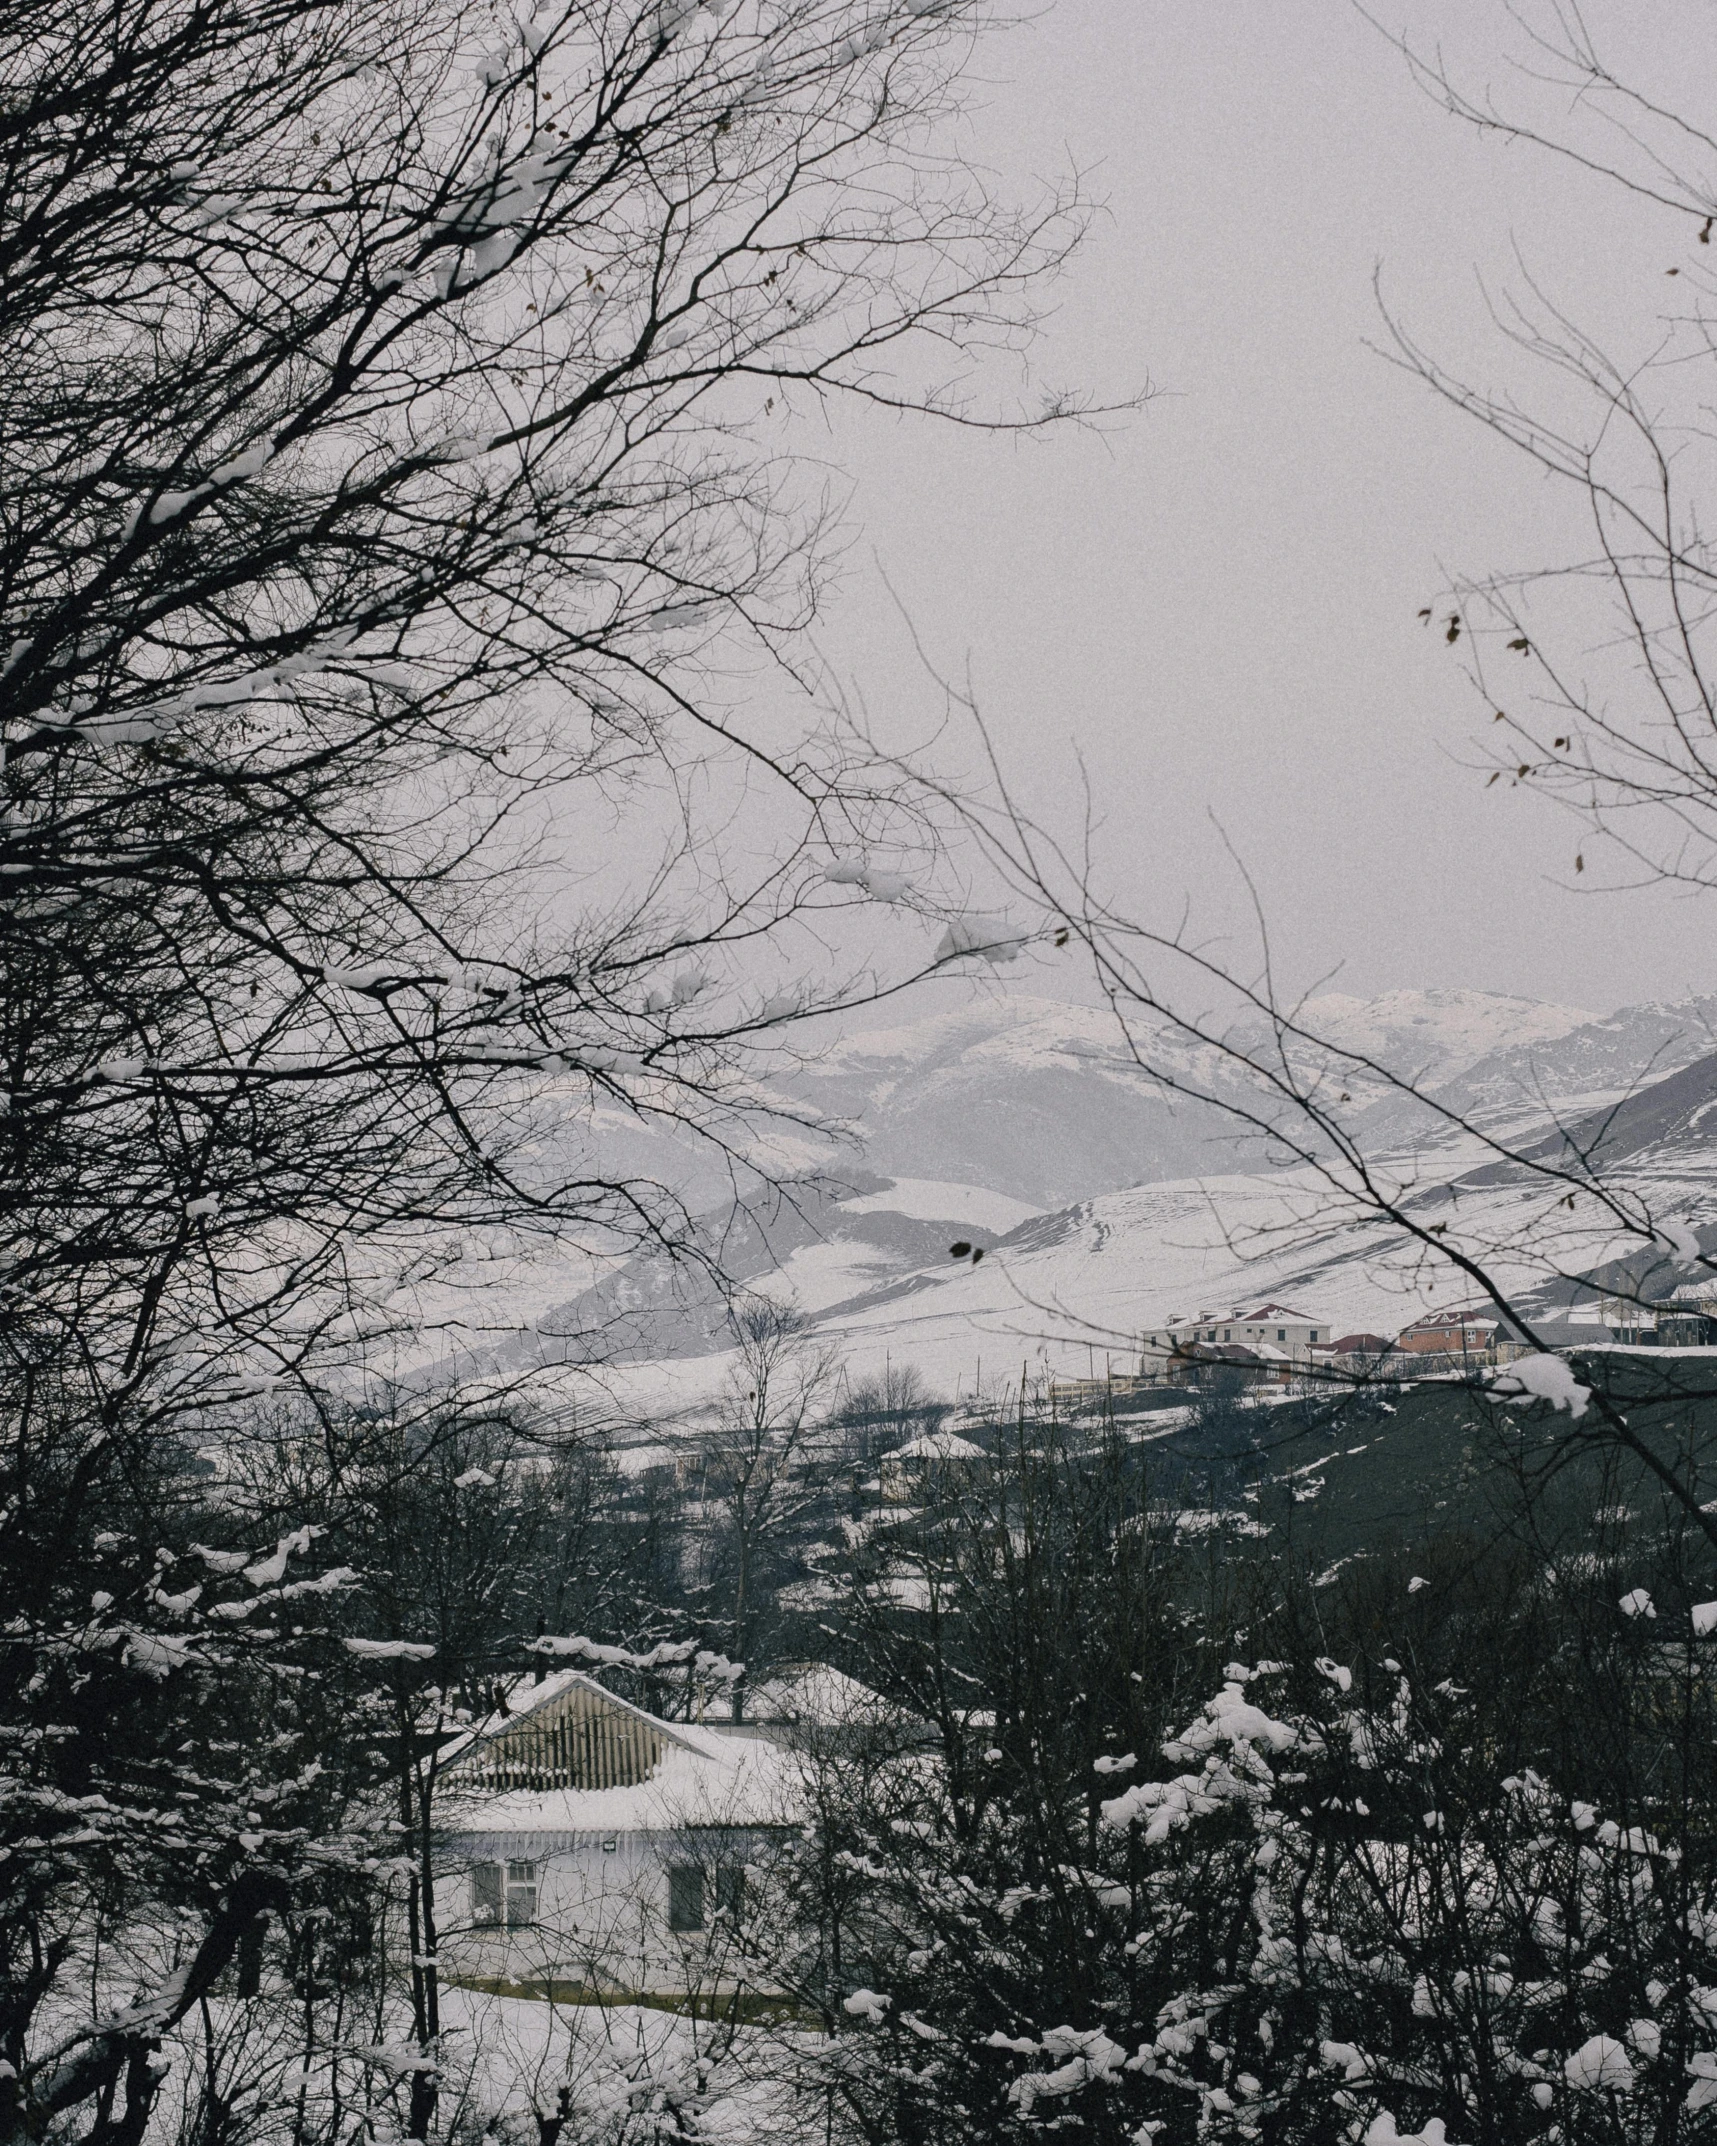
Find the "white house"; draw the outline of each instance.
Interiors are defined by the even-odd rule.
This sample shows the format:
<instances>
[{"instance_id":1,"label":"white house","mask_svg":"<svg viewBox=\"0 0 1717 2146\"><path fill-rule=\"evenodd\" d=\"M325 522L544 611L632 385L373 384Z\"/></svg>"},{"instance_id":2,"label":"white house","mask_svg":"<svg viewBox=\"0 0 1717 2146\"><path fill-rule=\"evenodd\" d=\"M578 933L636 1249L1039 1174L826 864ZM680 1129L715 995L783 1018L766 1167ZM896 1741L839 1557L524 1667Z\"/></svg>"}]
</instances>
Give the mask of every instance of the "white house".
<instances>
[{"instance_id":1,"label":"white house","mask_svg":"<svg viewBox=\"0 0 1717 2146\"><path fill-rule=\"evenodd\" d=\"M442 1794L447 1829L436 1901L439 1958L446 1979L475 1988L577 1999L712 2005L758 1987L748 1963L747 1923L769 1863L800 1824L801 1776L793 1752L767 1736L660 1719L620 1699L579 1670L563 1670L513 1692L508 1711L480 1725L448 1762Z\"/></svg>"},{"instance_id":2,"label":"white house","mask_svg":"<svg viewBox=\"0 0 1717 2146\"><path fill-rule=\"evenodd\" d=\"M1306 1362L1313 1347L1327 1345L1333 1335L1330 1326L1271 1299L1221 1313L1201 1312L1194 1317L1178 1315L1140 1337L1141 1375L1161 1375L1172 1362L1211 1348L1241 1347L1265 1361Z\"/></svg>"},{"instance_id":3,"label":"white house","mask_svg":"<svg viewBox=\"0 0 1717 2146\"><path fill-rule=\"evenodd\" d=\"M967 1477L987 1460L984 1448L944 1427L915 1437L881 1458L879 1465L879 1477L885 1494L896 1499L913 1496L922 1488L927 1477Z\"/></svg>"}]
</instances>

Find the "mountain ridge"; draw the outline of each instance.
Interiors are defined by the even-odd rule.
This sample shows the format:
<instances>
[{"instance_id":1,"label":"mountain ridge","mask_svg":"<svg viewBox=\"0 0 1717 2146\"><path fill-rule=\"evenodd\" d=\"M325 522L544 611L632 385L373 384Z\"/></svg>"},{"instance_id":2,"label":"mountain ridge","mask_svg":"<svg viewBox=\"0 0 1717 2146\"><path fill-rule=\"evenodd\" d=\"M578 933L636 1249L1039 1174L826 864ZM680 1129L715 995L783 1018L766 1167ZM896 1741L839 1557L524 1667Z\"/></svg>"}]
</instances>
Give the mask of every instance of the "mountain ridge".
<instances>
[{"instance_id":1,"label":"mountain ridge","mask_svg":"<svg viewBox=\"0 0 1717 2146\"><path fill-rule=\"evenodd\" d=\"M910 1359L950 1391L978 1357L1090 1369L1150 1323L1260 1289L1309 1306L1339 1330L1394 1330L1428 1304L1471 1296L1470 1284L1431 1285L1419 1262L1399 1259L1381 1234L1320 1213L1315 1175L1270 1166L1264 1141L1239 1138L1217 1110L1169 1094L1131 1061L1111 1014L1020 994L843 1039L794 1079L794 1105L858 1130L826 1181L812 1174L769 1200L711 1211L706 1225L730 1272L747 1287L787 1298L857 1366ZM1430 1096L1552 1144L1608 1118L1616 1159L1650 1174L1654 1213L1696 1208L1717 1164L1717 1053L1710 1053L1717 999L1701 998L1598 1017L1485 994L1401 992L1370 1002L1332 997L1301 1009L1305 1026L1324 1025L1343 1047L1424 1082ZM692 1392L721 1371L730 1342L724 1299L686 1263L645 1257L549 1306L507 1354L511 1362L575 1359L579 1336L602 1335L605 1361L671 1379L659 1391ZM1376 1153L1428 1151L1428 1197L1452 1181L1471 1202L1519 1200L1515 1176L1462 1157L1459 1135L1396 1092L1354 1112L1354 1124ZM1178 1038L1170 1071L1215 1083L1221 1056ZM1594 1236L1584 1272L1620 1254ZM955 1241L981 1249L983 1265L948 1258ZM1539 1284L1509 1268L1525 1302ZM1519 1227L1498 1207L1498 1229Z\"/></svg>"}]
</instances>

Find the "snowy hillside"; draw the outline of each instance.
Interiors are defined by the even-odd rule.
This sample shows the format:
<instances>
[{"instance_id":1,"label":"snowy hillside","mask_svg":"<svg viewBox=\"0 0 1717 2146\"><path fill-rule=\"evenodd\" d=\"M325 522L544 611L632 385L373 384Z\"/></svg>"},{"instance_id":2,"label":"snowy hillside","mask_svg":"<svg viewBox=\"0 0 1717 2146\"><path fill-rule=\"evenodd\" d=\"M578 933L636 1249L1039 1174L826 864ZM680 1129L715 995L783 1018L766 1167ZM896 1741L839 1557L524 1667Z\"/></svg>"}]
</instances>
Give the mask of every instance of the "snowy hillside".
<instances>
[{"instance_id":1,"label":"snowy hillside","mask_svg":"<svg viewBox=\"0 0 1717 2146\"><path fill-rule=\"evenodd\" d=\"M1217 1052L1164 1029L1148 1035L1148 1055L1164 1080L1140 1068L1110 1012L1020 995L996 996L950 1015L851 1036L795 1077L791 1092L802 1106L852 1131L864 1168L886 1178L981 1186L1048 1211L1134 1186L1248 1174L1280 1163L1220 1110L1176 1089L1176 1082L1217 1097L1241 1093L1235 1069ZM1400 991L1369 1001L1329 993L1300 1009L1301 1027L1417 1086L1450 1111L1526 1130L1599 1109L1717 1050L1717 999L1638 1007L1598 1019L1575 1009L1473 991ZM1353 1122L1368 1149L1387 1152L1449 1141L1448 1119L1420 1109L1362 1067L1344 1068L1342 1085L1353 1090Z\"/></svg>"},{"instance_id":2,"label":"snowy hillside","mask_svg":"<svg viewBox=\"0 0 1717 2146\"><path fill-rule=\"evenodd\" d=\"M959 1013L853 1035L796 1079L793 1090L820 1113L859 1128L867 1166L892 1177L985 1185L1036 1207L1057 1206L1140 1180L1234 1168L1243 1151L1230 1121L1173 1093L1135 1064L1112 1016L1106 1011L1017 995L986 999ZM1165 1036L1157 1062L1207 1082L1221 1080L1220 1064Z\"/></svg>"},{"instance_id":3,"label":"snowy hillside","mask_svg":"<svg viewBox=\"0 0 1717 2146\"><path fill-rule=\"evenodd\" d=\"M947 1392L1019 1377L1020 1365L1078 1375L1127 1361L1130 1336L1149 1325L1260 1293L1284 1299L1339 1330L1396 1330L1420 1309L1471 1295L1337 1211L1311 1172L1273 1167L1213 1110L1176 1097L1132 1064L1108 1014L1019 995L846 1039L795 1079L798 1106L853 1128L856 1146L830 1150L835 1179L711 1218L728 1272L797 1304L858 1374L907 1361ZM1717 1002L1643 1007L1605 1018L1468 992L1393 993L1371 1003L1331 995L1304 1010L1305 1023L1452 1102L1552 1143L1594 1111L1610 1112L1604 1145L1663 1213L1700 1219L1714 1170L1711 1035ZM708 1280L684 1262L637 1259L590 1288L588 1272L497 1277L480 1324L509 1366L603 1357L623 1410L696 1405L730 1368L723 1301ZM1594 1269L1622 1248L1589 1217L1524 1204L1522 1183L1447 1130L1410 1121L1395 1098L1360 1111L1370 1153L1389 1156L1430 1202L1456 1183L1461 1230L1529 1301L1566 1308L1567 1291L1547 1283L1543 1251L1565 1272ZM1221 1076L1215 1061L1176 1043L1170 1068L1209 1081ZM949 1258L957 1240L983 1248L980 1264Z\"/></svg>"},{"instance_id":4,"label":"snowy hillside","mask_svg":"<svg viewBox=\"0 0 1717 2146\"><path fill-rule=\"evenodd\" d=\"M1459 1109L1525 1113L1547 1101L1565 1108L1580 1098L1595 1104L1616 1097L1643 1082L1655 1081L1717 1051L1717 998L1704 998L1669 1006L1641 1006L1579 1027L1544 1045L1513 1044L1478 1061L1441 1086L1440 1094Z\"/></svg>"},{"instance_id":5,"label":"snowy hillside","mask_svg":"<svg viewBox=\"0 0 1717 2146\"><path fill-rule=\"evenodd\" d=\"M1343 1049L1373 1060L1388 1071L1436 1088L1467 1068L1507 1050L1541 1053L1545 1046L1593 1024L1593 1017L1583 1011L1514 997L1463 990L1397 990L1367 1001L1331 992L1308 1001L1300 1024Z\"/></svg>"},{"instance_id":6,"label":"snowy hillside","mask_svg":"<svg viewBox=\"0 0 1717 2146\"><path fill-rule=\"evenodd\" d=\"M992 1187L1040 1207L1055 1207L1138 1183L1254 1168L1264 1162L1261 1145L1240 1135L1230 1119L1142 1070L1110 1012L1021 995L995 996L952 1014L853 1035L793 1082L793 1093L825 1116L857 1127L867 1167L891 1176L951 1180ZM1402 991L1367 1002L1334 993L1312 1000L1301 1010L1301 1025L1393 1073L1434 1087L1501 1054L1537 1051L1593 1027L1592 1017L1577 1010L1471 991ZM1238 1091L1234 1069L1217 1053L1161 1027L1148 1035L1148 1056L1168 1078L1219 1096ZM1626 1062L1611 1084L1618 1089L1664 1045L1661 1020L1629 1044L1626 1016L1615 1017L1611 1059ZM1594 1085L1581 1061L1580 1092Z\"/></svg>"}]
</instances>

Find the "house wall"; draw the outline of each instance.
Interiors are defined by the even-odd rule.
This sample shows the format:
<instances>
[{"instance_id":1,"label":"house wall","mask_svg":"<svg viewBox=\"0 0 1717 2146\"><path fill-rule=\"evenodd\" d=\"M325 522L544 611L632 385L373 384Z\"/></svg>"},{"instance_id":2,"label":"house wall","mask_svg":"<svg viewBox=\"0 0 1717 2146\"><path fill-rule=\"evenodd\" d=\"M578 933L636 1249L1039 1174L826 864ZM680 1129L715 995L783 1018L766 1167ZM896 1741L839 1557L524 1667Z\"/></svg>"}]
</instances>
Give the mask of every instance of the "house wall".
<instances>
[{"instance_id":1,"label":"house wall","mask_svg":"<svg viewBox=\"0 0 1717 2146\"><path fill-rule=\"evenodd\" d=\"M1300 1348L1329 1341L1332 1331L1328 1324L1294 1320L1258 1321L1228 1317L1185 1322L1174 1327L1154 1330L1142 1337L1142 1351L1158 1354L1191 1343L1242 1345L1263 1344L1280 1348Z\"/></svg>"},{"instance_id":2,"label":"house wall","mask_svg":"<svg viewBox=\"0 0 1717 2146\"><path fill-rule=\"evenodd\" d=\"M436 1888L438 1950L444 1973L453 1981L572 1985L611 1995L634 1992L681 1996L733 1987L740 1976L733 1915L716 1911L723 1902L732 1905L727 1872L747 1871L738 1907L739 1925L756 1911L763 1874L777 1838L757 1830L711 1827L675 1833L622 1832L604 1836L473 1834L450 1844ZM486 1926L477 1919L474 1873L495 1866L532 1866L535 1892L528 1925ZM703 1929L674 1930L671 1871L695 1872L702 1885ZM526 1880L509 1887L518 1896Z\"/></svg>"}]
</instances>

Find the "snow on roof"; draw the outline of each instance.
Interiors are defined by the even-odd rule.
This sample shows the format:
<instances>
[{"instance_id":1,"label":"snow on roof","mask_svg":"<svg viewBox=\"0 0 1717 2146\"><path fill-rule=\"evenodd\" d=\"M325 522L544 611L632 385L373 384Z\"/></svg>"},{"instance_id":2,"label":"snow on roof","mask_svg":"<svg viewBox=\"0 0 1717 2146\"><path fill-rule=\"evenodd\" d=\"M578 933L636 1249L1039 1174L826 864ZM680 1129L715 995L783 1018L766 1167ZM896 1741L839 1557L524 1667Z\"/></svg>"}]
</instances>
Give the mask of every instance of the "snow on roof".
<instances>
[{"instance_id":1,"label":"snow on roof","mask_svg":"<svg viewBox=\"0 0 1717 2146\"><path fill-rule=\"evenodd\" d=\"M983 1448L951 1431L940 1430L916 1437L883 1458L887 1461L914 1460L948 1460L981 1459L985 1456Z\"/></svg>"},{"instance_id":2,"label":"snow on roof","mask_svg":"<svg viewBox=\"0 0 1717 2146\"><path fill-rule=\"evenodd\" d=\"M506 1734L534 1713L576 1690L586 1691L614 1710L648 1726L667 1742L699 1750L698 1738L705 1733L689 1724L669 1722L611 1692L588 1672L568 1667L537 1677L520 1677L504 1691L504 1707L474 1723L467 1735L444 1747L443 1763L451 1763L473 1756L478 1745Z\"/></svg>"},{"instance_id":3,"label":"snow on roof","mask_svg":"<svg viewBox=\"0 0 1717 2146\"><path fill-rule=\"evenodd\" d=\"M1268 1302L1250 1309L1240 1308L1218 1313L1203 1311L1194 1316L1181 1315L1167 1322L1168 1328L1276 1323L1313 1325L1323 1323L1281 1304Z\"/></svg>"},{"instance_id":4,"label":"snow on roof","mask_svg":"<svg viewBox=\"0 0 1717 2146\"><path fill-rule=\"evenodd\" d=\"M611 1787L485 1790L474 1780L462 1785L456 1768L444 1777L443 1793L450 1821L462 1835L546 1835L568 1837L723 1827L755 1827L797 1824L802 1795L799 1761L784 1747L754 1735L732 1735L707 1725L665 1721L615 1696L582 1671L566 1670L544 1678L516 1695L529 1703L483 1723L460 1755L475 1755L475 1747L518 1723L523 1716L582 1686L618 1711L649 1725L661 1741L661 1756L646 1780Z\"/></svg>"},{"instance_id":5,"label":"snow on roof","mask_svg":"<svg viewBox=\"0 0 1717 2146\"><path fill-rule=\"evenodd\" d=\"M460 1799L448 1812L460 1833L573 1836L671 1832L705 1828L756 1828L799 1824L803 1802L801 1770L793 1754L764 1738L695 1731L704 1749L669 1746L649 1780L633 1785L598 1789L515 1790Z\"/></svg>"},{"instance_id":6,"label":"snow on roof","mask_svg":"<svg viewBox=\"0 0 1717 2146\"><path fill-rule=\"evenodd\" d=\"M866 1685L824 1662L782 1663L768 1678L746 1689L746 1711L752 1722L799 1721L822 1727L843 1727L887 1711L886 1702Z\"/></svg>"}]
</instances>

